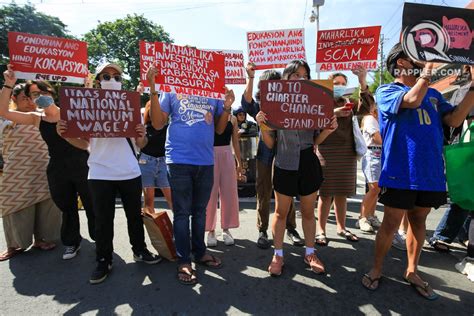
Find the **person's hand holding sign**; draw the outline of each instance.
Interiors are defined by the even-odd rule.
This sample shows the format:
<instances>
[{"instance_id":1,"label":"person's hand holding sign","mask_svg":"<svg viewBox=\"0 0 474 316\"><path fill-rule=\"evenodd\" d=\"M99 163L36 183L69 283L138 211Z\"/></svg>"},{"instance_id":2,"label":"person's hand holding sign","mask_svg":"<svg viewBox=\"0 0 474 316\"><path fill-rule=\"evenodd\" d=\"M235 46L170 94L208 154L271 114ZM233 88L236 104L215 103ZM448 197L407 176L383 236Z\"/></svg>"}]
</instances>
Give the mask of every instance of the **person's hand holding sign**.
<instances>
[{"instance_id":1,"label":"person's hand holding sign","mask_svg":"<svg viewBox=\"0 0 474 316\"><path fill-rule=\"evenodd\" d=\"M314 141L314 145L316 145L316 146L322 143L327 137L328 136L337 129L338 126L336 114L331 117L331 121L329 125L319 133L319 135L315 137Z\"/></svg>"},{"instance_id":2,"label":"person's hand holding sign","mask_svg":"<svg viewBox=\"0 0 474 316\"><path fill-rule=\"evenodd\" d=\"M254 79L255 75L255 64L250 62L248 64L247 62L246 69L247 75L249 79Z\"/></svg>"},{"instance_id":3,"label":"person's hand holding sign","mask_svg":"<svg viewBox=\"0 0 474 316\"><path fill-rule=\"evenodd\" d=\"M364 66L360 65L352 69L352 73L358 77L358 79L360 86L361 90L364 91L368 89L368 86L366 80L367 73L367 69Z\"/></svg>"},{"instance_id":4,"label":"person's hand holding sign","mask_svg":"<svg viewBox=\"0 0 474 316\"><path fill-rule=\"evenodd\" d=\"M150 67L147 72L147 75L146 75L150 88L150 92L155 92L155 78L158 74L158 69L154 66L150 66Z\"/></svg>"},{"instance_id":5,"label":"person's hand holding sign","mask_svg":"<svg viewBox=\"0 0 474 316\"><path fill-rule=\"evenodd\" d=\"M138 137L135 138L136 143L139 148L141 148L145 147L147 142L146 133L146 127L142 124L137 124L135 128L136 133L137 131Z\"/></svg>"},{"instance_id":6,"label":"person's hand holding sign","mask_svg":"<svg viewBox=\"0 0 474 316\"><path fill-rule=\"evenodd\" d=\"M56 130L59 136L60 134L61 138L63 134L67 132L67 122L64 120L59 120L56 125Z\"/></svg>"},{"instance_id":7,"label":"person's hand holding sign","mask_svg":"<svg viewBox=\"0 0 474 316\"><path fill-rule=\"evenodd\" d=\"M235 99L235 95L232 89L228 89L227 87L223 87L225 88L225 92L224 109L226 110L230 110L233 103L234 103Z\"/></svg>"},{"instance_id":8,"label":"person's hand holding sign","mask_svg":"<svg viewBox=\"0 0 474 316\"><path fill-rule=\"evenodd\" d=\"M257 123L262 131L271 131L274 129L272 129L266 124L267 122L266 112L259 111L256 116L256 119Z\"/></svg>"},{"instance_id":9,"label":"person's hand holding sign","mask_svg":"<svg viewBox=\"0 0 474 316\"><path fill-rule=\"evenodd\" d=\"M11 64L8 64L7 66L7 70L3 73L5 81L4 80L4 85L11 87L12 90L14 86L17 80L17 79L13 70L13 68Z\"/></svg>"}]
</instances>

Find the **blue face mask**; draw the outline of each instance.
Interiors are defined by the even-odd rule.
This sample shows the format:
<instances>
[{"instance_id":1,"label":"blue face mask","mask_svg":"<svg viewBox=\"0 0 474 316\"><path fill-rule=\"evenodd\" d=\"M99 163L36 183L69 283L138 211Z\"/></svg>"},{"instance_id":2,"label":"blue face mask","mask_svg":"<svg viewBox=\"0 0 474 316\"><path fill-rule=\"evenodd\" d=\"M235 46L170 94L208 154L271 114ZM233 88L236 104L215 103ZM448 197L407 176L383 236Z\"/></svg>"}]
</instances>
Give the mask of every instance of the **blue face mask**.
<instances>
[{"instance_id":1,"label":"blue face mask","mask_svg":"<svg viewBox=\"0 0 474 316\"><path fill-rule=\"evenodd\" d=\"M46 95L42 95L35 99L34 98L34 102L38 107L43 109L48 107L54 104L54 99L50 96Z\"/></svg>"},{"instance_id":2,"label":"blue face mask","mask_svg":"<svg viewBox=\"0 0 474 316\"><path fill-rule=\"evenodd\" d=\"M333 88L334 94L334 98L338 98L343 96L346 90L346 86L344 85L335 85Z\"/></svg>"}]
</instances>

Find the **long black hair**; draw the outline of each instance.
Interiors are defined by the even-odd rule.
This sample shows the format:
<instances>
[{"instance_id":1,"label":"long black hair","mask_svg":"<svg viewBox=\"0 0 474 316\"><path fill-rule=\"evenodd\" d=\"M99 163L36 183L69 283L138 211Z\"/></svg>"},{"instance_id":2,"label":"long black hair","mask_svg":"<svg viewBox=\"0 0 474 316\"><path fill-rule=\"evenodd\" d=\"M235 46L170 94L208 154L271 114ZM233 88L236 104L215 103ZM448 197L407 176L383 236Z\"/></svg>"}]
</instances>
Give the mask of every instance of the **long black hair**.
<instances>
[{"instance_id":1,"label":"long black hair","mask_svg":"<svg viewBox=\"0 0 474 316\"><path fill-rule=\"evenodd\" d=\"M288 63L283 72L282 79L284 80L288 80L291 75L297 72L297 71L300 67L304 67L307 72L308 76L308 79L311 79L310 74L310 68L307 62L303 60L294 60L289 63Z\"/></svg>"}]
</instances>

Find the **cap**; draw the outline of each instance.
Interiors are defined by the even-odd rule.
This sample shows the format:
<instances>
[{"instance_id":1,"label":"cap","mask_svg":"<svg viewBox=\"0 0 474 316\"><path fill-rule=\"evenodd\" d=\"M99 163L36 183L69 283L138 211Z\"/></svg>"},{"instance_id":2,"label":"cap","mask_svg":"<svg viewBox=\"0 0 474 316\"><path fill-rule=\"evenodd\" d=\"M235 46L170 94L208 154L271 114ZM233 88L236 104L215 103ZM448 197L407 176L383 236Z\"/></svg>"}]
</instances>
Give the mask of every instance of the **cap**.
<instances>
[{"instance_id":1,"label":"cap","mask_svg":"<svg viewBox=\"0 0 474 316\"><path fill-rule=\"evenodd\" d=\"M387 69L394 78L395 76L396 63L399 58L407 57L407 56L403 50L401 43L397 43L390 51L388 54L386 61L386 65Z\"/></svg>"},{"instance_id":2,"label":"cap","mask_svg":"<svg viewBox=\"0 0 474 316\"><path fill-rule=\"evenodd\" d=\"M121 74L123 73L123 72L122 68L118 65L114 63L104 62L97 67L95 72L96 76L102 72L105 68L112 68L116 70Z\"/></svg>"},{"instance_id":3,"label":"cap","mask_svg":"<svg viewBox=\"0 0 474 316\"><path fill-rule=\"evenodd\" d=\"M244 108L240 107L238 108L233 110L233 115L235 116L239 114L240 113L247 113L242 109Z\"/></svg>"}]
</instances>

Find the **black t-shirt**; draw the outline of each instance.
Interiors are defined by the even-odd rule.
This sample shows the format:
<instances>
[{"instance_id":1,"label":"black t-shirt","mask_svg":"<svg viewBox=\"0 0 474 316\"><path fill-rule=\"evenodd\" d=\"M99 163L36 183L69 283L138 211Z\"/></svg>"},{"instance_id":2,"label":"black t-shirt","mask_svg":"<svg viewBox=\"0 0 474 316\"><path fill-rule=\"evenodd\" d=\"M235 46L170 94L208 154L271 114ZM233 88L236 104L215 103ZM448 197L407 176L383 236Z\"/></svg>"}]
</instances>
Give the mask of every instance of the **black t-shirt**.
<instances>
[{"instance_id":1,"label":"black t-shirt","mask_svg":"<svg viewBox=\"0 0 474 316\"><path fill-rule=\"evenodd\" d=\"M233 130L233 124L229 121L227 124L225 129L223 133L220 135L216 133L214 133L214 146L226 146L230 144L230 142Z\"/></svg>"},{"instance_id":2,"label":"black t-shirt","mask_svg":"<svg viewBox=\"0 0 474 316\"><path fill-rule=\"evenodd\" d=\"M168 125L165 125L161 130L157 130L153 127L151 123L146 123L146 134L148 141L145 147L141 149L141 152L154 157L165 157L165 145Z\"/></svg>"}]
</instances>

